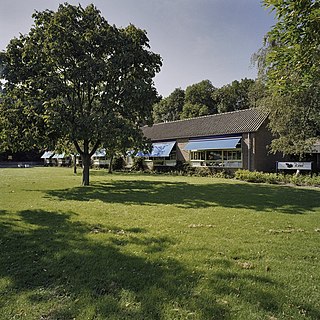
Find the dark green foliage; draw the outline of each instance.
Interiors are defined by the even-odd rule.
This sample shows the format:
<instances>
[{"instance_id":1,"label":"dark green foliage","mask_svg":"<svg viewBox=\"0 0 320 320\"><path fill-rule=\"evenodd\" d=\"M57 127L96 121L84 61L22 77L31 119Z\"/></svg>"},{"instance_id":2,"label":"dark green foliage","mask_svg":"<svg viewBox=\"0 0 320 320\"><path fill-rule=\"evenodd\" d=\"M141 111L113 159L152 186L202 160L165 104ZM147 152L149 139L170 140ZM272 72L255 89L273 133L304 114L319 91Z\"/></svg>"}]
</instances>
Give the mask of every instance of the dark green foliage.
<instances>
[{"instance_id":1,"label":"dark green foliage","mask_svg":"<svg viewBox=\"0 0 320 320\"><path fill-rule=\"evenodd\" d=\"M54 147L59 139L71 142L81 156L84 167L83 185L89 184L89 172L90 158L98 148L109 141L116 141L123 146L128 144L120 136L124 136L133 144L143 142L141 126L152 123L151 113L153 104L157 99L156 90L153 85L153 77L160 71L161 57L149 50L149 42L146 32L131 25L120 29L110 25L92 4L84 8L65 4L60 6L57 12L49 11L37 12L33 15L34 25L28 34L11 40L6 51L1 54L2 75L7 81L5 85L6 91L4 101L1 105L2 126L0 133L6 144L22 148L38 146L43 148ZM112 150L116 147L112 144Z\"/></svg>"},{"instance_id":2,"label":"dark green foliage","mask_svg":"<svg viewBox=\"0 0 320 320\"><path fill-rule=\"evenodd\" d=\"M134 157L133 161L133 165L131 169L134 171L144 171L145 169L144 162L144 158L142 157Z\"/></svg>"},{"instance_id":3,"label":"dark green foliage","mask_svg":"<svg viewBox=\"0 0 320 320\"><path fill-rule=\"evenodd\" d=\"M185 175L190 175L190 176L194 174L194 166L193 168L190 162L180 161L182 160L177 160L176 165L174 168L174 170L172 171L174 174Z\"/></svg>"},{"instance_id":4,"label":"dark green foliage","mask_svg":"<svg viewBox=\"0 0 320 320\"><path fill-rule=\"evenodd\" d=\"M185 91L180 88L176 88L168 97L163 99L154 105L153 110L153 118L155 123L171 121L179 120L183 108L185 97Z\"/></svg>"},{"instance_id":5,"label":"dark green foliage","mask_svg":"<svg viewBox=\"0 0 320 320\"><path fill-rule=\"evenodd\" d=\"M224 86L214 91L212 95L215 102L217 106L217 109L219 113L229 112L239 110L247 109L256 106L251 104L250 97L255 103L254 95L249 96L250 90L255 84L255 80L245 78L240 81L235 80L230 84Z\"/></svg>"},{"instance_id":6,"label":"dark green foliage","mask_svg":"<svg viewBox=\"0 0 320 320\"><path fill-rule=\"evenodd\" d=\"M270 113L270 127L276 137L271 146L274 152L281 151L287 154L294 154L302 157L304 153L309 152L312 139L320 136L320 53L319 49L320 37L320 0L305 0L301 1L289 0L263 0L264 5L275 13L277 22L267 35L265 41L265 45L258 54L258 65L260 69L260 78L266 82L269 92L269 98L264 101Z\"/></svg>"},{"instance_id":7,"label":"dark green foliage","mask_svg":"<svg viewBox=\"0 0 320 320\"><path fill-rule=\"evenodd\" d=\"M209 80L204 80L200 82L192 85L191 85L186 88L185 95L185 104L184 104L181 116L182 119L185 119L204 115L217 113L216 105L212 97L213 93L216 89Z\"/></svg>"},{"instance_id":8,"label":"dark green foliage","mask_svg":"<svg viewBox=\"0 0 320 320\"><path fill-rule=\"evenodd\" d=\"M265 83L259 79L256 79L248 88L247 96L248 98L249 107L260 107L264 105L264 100L266 99L267 95L267 89Z\"/></svg>"},{"instance_id":9,"label":"dark green foliage","mask_svg":"<svg viewBox=\"0 0 320 320\"><path fill-rule=\"evenodd\" d=\"M310 153L312 146L320 135L320 94L312 89L304 89L299 92L291 92L280 94L272 94L264 100L264 105L269 111L270 127L276 138L272 141L271 148L273 152L279 151L288 154L294 155L301 159L303 158L305 153Z\"/></svg>"},{"instance_id":10,"label":"dark green foliage","mask_svg":"<svg viewBox=\"0 0 320 320\"><path fill-rule=\"evenodd\" d=\"M235 179L251 182L258 183L281 184L290 184L302 186L320 186L320 176L315 175L311 176L309 175L283 174L269 173L255 172L257 171L252 172L247 170L237 170L235 173Z\"/></svg>"},{"instance_id":11,"label":"dark green foliage","mask_svg":"<svg viewBox=\"0 0 320 320\"><path fill-rule=\"evenodd\" d=\"M193 104L189 102L188 102L184 104L182 113L181 114L181 119L187 119L202 116L209 115L210 113L208 106L200 104Z\"/></svg>"},{"instance_id":12,"label":"dark green foliage","mask_svg":"<svg viewBox=\"0 0 320 320\"><path fill-rule=\"evenodd\" d=\"M266 89L264 83L259 80L254 80L245 78L240 81L236 80L229 84L217 89L213 86L209 80L205 80L193 85L187 87L186 92L181 89L175 89L170 95L154 105L153 110L153 118L155 123L179 120L219 113L229 112L233 111L246 109L262 105L266 96Z\"/></svg>"},{"instance_id":13,"label":"dark green foliage","mask_svg":"<svg viewBox=\"0 0 320 320\"><path fill-rule=\"evenodd\" d=\"M192 85L191 85L186 88L185 98L185 102L187 103L203 105L207 106L209 110L211 113L215 113L216 109L216 107L213 100L212 99L212 94L216 89L212 84L210 80L204 80L200 82Z\"/></svg>"},{"instance_id":14,"label":"dark green foliage","mask_svg":"<svg viewBox=\"0 0 320 320\"><path fill-rule=\"evenodd\" d=\"M254 172L246 170L237 170L235 173L235 177L236 179L250 182L261 183L275 183L282 182L282 176L278 176L277 174L273 173L266 173L254 171Z\"/></svg>"},{"instance_id":15,"label":"dark green foliage","mask_svg":"<svg viewBox=\"0 0 320 320\"><path fill-rule=\"evenodd\" d=\"M188 165L189 164L190 166L189 162L185 162L180 160L177 160L176 163L175 170L180 171L182 171L184 169L185 165Z\"/></svg>"},{"instance_id":16,"label":"dark green foliage","mask_svg":"<svg viewBox=\"0 0 320 320\"><path fill-rule=\"evenodd\" d=\"M113 170L118 171L123 169L125 164L124 161L123 157L121 156L116 156L113 160Z\"/></svg>"}]
</instances>

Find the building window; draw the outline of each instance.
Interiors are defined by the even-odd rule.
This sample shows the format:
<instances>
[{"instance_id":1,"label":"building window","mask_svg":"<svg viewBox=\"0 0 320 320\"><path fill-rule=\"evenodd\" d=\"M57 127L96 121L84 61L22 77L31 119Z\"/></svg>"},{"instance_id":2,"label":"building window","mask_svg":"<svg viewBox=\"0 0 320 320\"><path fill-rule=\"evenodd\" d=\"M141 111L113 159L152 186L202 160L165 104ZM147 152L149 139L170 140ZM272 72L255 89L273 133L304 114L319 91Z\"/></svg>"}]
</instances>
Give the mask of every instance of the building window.
<instances>
[{"instance_id":1,"label":"building window","mask_svg":"<svg viewBox=\"0 0 320 320\"><path fill-rule=\"evenodd\" d=\"M199 160L204 161L205 159L205 152L201 151L193 151L195 152L191 152L191 160Z\"/></svg>"},{"instance_id":2,"label":"building window","mask_svg":"<svg viewBox=\"0 0 320 320\"><path fill-rule=\"evenodd\" d=\"M166 157L146 157L146 159L145 160L153 163L153 166L170 166L172 167L176 165L176 162L177 154L175 146L171 151L169 155Z\"/></svg>"},{"instance_id":3,"label":"building window","mask_svg":"<svg viewBox=\"0 0 320 320\"><path fill-rule=\"evenodd\" d=\"M215 150L195 151L191 151L190 156L190 161L196 166L206 166L219 167L238 168L242 168L242 154L241 149L231 150Z\"/></svg>"},{"instance_id":4,"label":"building window","mask_svg":"<svg viewBox=\"0 0 320 320\"><path fill-rule=\"evenodd\" d=\"M234 161L239 160L243 159L242 158L241 155L241 151L237 150L238 151L230 151L224 152L226 155L226 160Z\"/></svg>"}]
</instances>

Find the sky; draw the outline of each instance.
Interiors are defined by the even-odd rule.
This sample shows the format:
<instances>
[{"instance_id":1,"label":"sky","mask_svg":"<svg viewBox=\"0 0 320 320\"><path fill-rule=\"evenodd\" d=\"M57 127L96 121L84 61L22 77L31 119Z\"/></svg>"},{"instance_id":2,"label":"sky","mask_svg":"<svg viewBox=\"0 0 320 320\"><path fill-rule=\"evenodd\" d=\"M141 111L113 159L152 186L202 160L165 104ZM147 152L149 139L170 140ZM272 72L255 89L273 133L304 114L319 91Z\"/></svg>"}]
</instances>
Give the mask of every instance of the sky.
<instances>
[{"instance_id":1,"label":"sky","mask_svg":"<svg viewBox=\"0 0 320 320\"><path fill-rule=\"evenodd\" d=\"M214 86L218 88L235 80L240 80L246 77L255 79L257 72L250 62L251 56L263 45L263 37L275 23L272 14L262 7L260 0L76 0L69 0L68 3L76 5L80 4L84 7L92 2L110 24L114 24L118 27L124 27L131 23L140 28L146 30L152 51L160 54L163 60L163 65L159 74L155 78L155 85L159 93L164 97L168 96L176 88L184 89L188 86L206 79L210 80ZM42 11L46 9L57 10L59 3L63 3L67 0L0 0L0 51L5 50L7 45L12 38L28 33L33 23L32 15L35 10Z\"/></svg>"}]
</instances>

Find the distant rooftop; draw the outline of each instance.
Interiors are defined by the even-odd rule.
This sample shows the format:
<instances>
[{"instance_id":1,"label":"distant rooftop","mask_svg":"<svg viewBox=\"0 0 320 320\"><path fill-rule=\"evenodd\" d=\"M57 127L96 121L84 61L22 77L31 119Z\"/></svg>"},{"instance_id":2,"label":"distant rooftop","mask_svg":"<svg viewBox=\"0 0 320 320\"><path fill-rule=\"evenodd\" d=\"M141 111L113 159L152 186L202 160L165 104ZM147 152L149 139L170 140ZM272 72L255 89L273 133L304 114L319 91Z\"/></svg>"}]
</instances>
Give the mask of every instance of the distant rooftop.
<instances>
[{"instance_id":1,"label":"distant rooftop","mask_svg":"<svg viewBox=\"0 0 320 320\"><path fill-rule=\"evenodd\" d=\"M148 138L154 141L182 138L200 137L229 134L240 134L250 132L256 132L268 116L268 113L258 108L248 109L220 114L216 114L183 120L155 124L151 127L146 126L142 128L144 135Z\"/></svg>"}]
</instances>

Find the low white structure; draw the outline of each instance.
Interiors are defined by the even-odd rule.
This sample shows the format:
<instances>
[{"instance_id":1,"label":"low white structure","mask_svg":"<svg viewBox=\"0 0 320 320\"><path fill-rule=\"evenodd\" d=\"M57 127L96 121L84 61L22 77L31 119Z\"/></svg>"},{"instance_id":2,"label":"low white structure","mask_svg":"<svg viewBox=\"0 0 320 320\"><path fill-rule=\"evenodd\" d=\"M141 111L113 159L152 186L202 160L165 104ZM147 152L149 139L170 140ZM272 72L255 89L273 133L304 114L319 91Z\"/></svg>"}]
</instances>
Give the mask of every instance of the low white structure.
<instances>
[{"instance_id":1,"label":"low white structure","mask_svg":"<svg viewBox=\"0 0 320 320\"><path fill-rule=\"evenodd\" d=\"M41 157L44 161L44 165L47 166L52 166L53 164L52 157L54 156L54 152L50 151L45 151Z\"/></svg>"},{"instance_id":2,"label":"low white structure","mask_svg":"<svg viewBox=\"0 0 320 320\"><path fill-rule=\"evenodd\" d=\"M71 158L64 153L61 154L53 152L54 151L45 151L43 155L42 154L41 159L44 159L44 165L47 166L69 166L71 163Z\"/></svg>"},{"instance_id":3,"label":"low white structure","mask_svg":"<svg viewBox=\"0 0 320 320\"><path fill-rule=\"evenodd\" d=\"M110 159L108 159L106 153L105 149L100 149L102 150L97 150L92 157L92 162L93 166L100 167L108 167L110 164Z\"/></svg>"}]
</instances>

